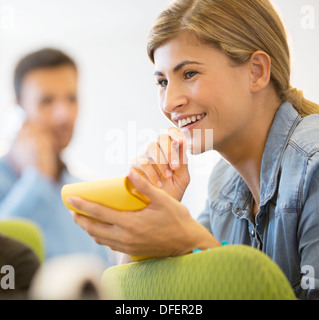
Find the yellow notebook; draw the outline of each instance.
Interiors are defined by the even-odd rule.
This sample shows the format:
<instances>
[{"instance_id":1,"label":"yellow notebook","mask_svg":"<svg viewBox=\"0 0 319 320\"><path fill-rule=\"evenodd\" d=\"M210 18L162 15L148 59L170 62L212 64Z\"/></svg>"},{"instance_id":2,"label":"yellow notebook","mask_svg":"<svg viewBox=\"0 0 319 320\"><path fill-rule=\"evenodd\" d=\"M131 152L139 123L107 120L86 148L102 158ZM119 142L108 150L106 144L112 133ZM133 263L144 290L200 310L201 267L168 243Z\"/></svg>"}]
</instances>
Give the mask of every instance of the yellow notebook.
<instances>
[{"instance_id":1,"label":"yellow notebook","mask_svg":"<svg viewBox=\"0 0 319 320\"><path fill-rule=\"evenodd\" d=\"M128 177L118 177L105 180L90 181L64 185L61 191L62 200L67 208L72 211L88 216L90 214L75 208L66 201L68 197L75 196L121 211L137 211L146 208L149 203L149 199L135 190ZM130 256L136 261L152 259L155 257L140 257Z\"/></svg>"}]
</instances>

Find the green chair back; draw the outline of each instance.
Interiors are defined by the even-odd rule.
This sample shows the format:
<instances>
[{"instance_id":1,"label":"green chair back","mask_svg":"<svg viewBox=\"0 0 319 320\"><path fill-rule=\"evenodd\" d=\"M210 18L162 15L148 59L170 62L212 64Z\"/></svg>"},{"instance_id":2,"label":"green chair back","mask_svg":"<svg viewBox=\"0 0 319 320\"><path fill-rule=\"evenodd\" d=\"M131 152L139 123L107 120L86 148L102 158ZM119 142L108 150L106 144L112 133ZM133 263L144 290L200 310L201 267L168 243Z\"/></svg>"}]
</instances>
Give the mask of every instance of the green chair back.
<instances>
[{"instance_id":1,"label":"green chair back","mask_svg":"<svg viewBox=\"0 0 319 320\"><path fill-rule=\"evenodd\" d=\"M45 252L42 234L38 226L34 223L28 220L24 219L9 219L7 220L0 220L0 233L8 237L10 237L23 243L32 249L38 257L41 263L45 260Z\"/></svg>"},{"instance_id":2,"label":"green chair back","mask_svg":"<svg viewBox=\"0 0 319 320\"><path fill-rule=\"evenodd\" d=\"M102 279L102 294L104 299L117 300L274 300L281 299L285 300L296 299L293 291L286 277L278 266L265 254L248 246L240 245L227 245L221 247L177 257L144 261L110 267L104 273Z\"/></svg>"}]
</instances>

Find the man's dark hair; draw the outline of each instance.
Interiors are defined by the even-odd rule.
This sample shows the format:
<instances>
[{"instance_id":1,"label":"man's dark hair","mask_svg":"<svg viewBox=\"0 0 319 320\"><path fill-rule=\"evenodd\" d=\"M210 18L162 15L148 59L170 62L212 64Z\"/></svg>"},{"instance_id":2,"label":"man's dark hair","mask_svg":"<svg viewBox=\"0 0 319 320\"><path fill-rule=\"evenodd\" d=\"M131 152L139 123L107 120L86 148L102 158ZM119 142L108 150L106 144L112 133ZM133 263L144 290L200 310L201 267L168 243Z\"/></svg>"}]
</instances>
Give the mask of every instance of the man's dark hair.
<instances>
[{"instance_id":1,"label":"man's dark hair","mask_svg":"<svg viewBox=\"0 0 319 320\"><path fill-rule=\"evenodd\" d=\"M22 58L18 63L15 69L14 74L14 86L16 97L18 101L21 99L21 89L24 77L27 73L36 69L47 68L53 68L58 67L64 65L68 65L72 66L76 71L77 69L76 62L71 58L63 52L59 50L51 48L45 48L40 50L33 52Z\"/></svg>"}]
</instances>

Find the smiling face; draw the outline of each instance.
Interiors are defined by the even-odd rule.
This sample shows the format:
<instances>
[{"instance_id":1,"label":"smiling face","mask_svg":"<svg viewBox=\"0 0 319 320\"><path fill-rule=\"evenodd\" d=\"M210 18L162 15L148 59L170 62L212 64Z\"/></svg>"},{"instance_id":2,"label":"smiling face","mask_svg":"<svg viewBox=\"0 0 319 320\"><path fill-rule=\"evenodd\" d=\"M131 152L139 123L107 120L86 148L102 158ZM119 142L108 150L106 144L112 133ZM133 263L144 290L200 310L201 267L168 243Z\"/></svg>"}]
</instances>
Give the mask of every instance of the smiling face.
<instances>
[{"instance_id":1,"label":"smiling face","mask_svg":"<svg viewBox=\"0 0 319 320\"><path fill-rule=\"evenodd\" d=\"M78 78L76 70L71 66L67 65L63 66L48 68L41 68L30 71L25 76L22 83L20 104L26 113L27 120L43 127L50 131L56 139L58 152L62 151L69 144L73 134L74 127L78 112L77 89L77 82Z\"/></svg>"},{"instance_id":2,"label":"smiling face","mask_svg":"<svg viewBox=\"0 0 319 320\"><path fill-rule=\"evenodd\" d=\"M189 137L188 142L190 151L194 154L214 149L218 151L226 150L236 144L242 142L242 137L247 135L252 118L253 108L250 87L250 72L248 64L237 65L224 54L211 46L201 43L193 36L188 33L184 32L157 48L154 53L155 75L159 88L159 103L162 110L167 117Z\"/></svg>"}]
</instances>

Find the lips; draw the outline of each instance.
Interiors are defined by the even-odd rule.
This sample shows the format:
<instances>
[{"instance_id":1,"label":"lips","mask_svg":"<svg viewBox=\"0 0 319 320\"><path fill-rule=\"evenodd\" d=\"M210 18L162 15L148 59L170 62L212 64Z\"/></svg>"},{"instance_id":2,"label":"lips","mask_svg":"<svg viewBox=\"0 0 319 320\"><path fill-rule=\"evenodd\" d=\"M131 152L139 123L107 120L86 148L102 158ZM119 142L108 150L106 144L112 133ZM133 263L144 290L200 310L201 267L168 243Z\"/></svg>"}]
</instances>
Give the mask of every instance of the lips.
<instances>
[{"instance_id":1,"label":"lips","mask_svg":"<svg viewBox=\"0 0 319 320\"><path fill-rule=\"evenodd\" d=\"M178 126L181 130L184 127L189 126L187 125L193 124L203 119L206 115L206 113L203 114L193 115L181 118L176 119L175 121L178 121Z\"/></svg>"}]
</instances>

